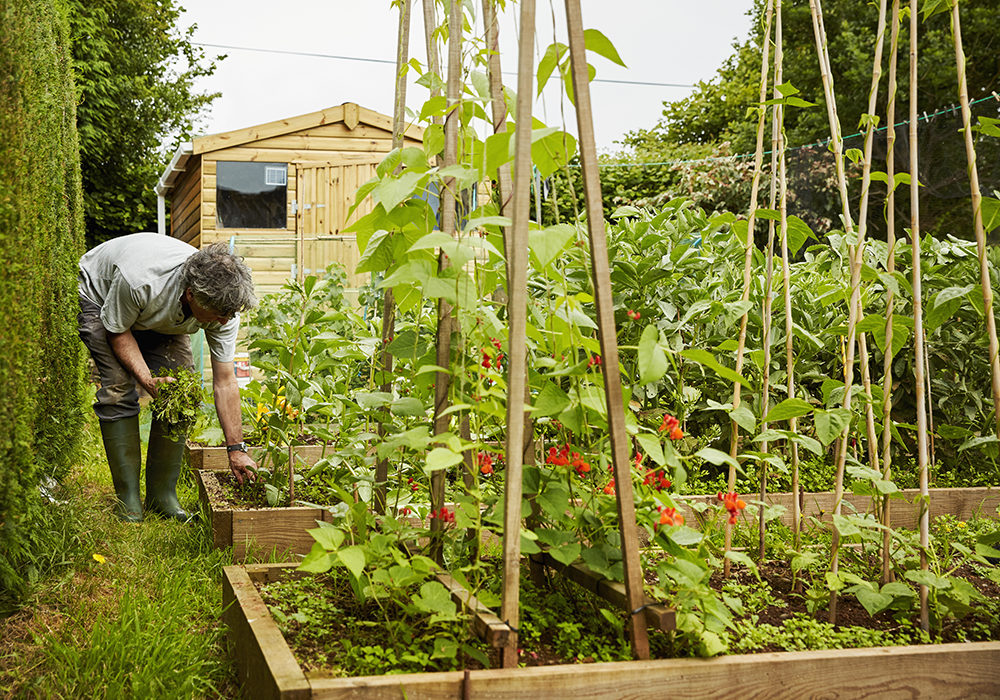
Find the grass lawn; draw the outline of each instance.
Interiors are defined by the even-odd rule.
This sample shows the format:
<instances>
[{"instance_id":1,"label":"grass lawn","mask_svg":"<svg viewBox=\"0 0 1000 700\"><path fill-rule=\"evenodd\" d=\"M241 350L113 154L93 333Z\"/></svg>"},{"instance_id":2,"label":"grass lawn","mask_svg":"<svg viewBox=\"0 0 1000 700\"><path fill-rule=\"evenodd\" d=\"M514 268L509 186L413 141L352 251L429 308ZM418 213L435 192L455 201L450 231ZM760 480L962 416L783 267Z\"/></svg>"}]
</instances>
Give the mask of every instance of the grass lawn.
<instances>
[{"instance_id":1,"label":"grass lawn","mask_svg":"<svg viewBox=\"0 0 1000 700\"><path fill-rule=\"evenodd\" d=\"M112 514L113 490L96 423L89 426L83 456L44 516L44 527L48 531L38 552L39 569L48 572L36 582L26 607L0 622L0 697L89 698L168 698L233 697L239 693L233 666L226 654L221 616L221 568L232 561L230 551L212 551L204 522L186 526L152 517L139 525L119 522ZM197 494L191 477L183 472L178 492L182 505L197 509Z\"/></svg>"}]
</instances>

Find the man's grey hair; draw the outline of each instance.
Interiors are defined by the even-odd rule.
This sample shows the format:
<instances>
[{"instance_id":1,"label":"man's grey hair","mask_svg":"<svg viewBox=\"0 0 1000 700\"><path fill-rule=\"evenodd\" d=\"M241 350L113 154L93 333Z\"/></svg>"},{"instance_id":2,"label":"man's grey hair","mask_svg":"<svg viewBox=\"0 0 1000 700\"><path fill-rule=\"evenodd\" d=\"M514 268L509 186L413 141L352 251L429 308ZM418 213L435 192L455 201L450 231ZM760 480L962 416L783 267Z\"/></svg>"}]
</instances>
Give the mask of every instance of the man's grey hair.
<instances>
[{"instance_id":1,"label":"man's grey hair","mask_svg":"<svg viewBox=\"0 0 1000 700\"><path fill-rule=\"evenodd\" d=\"M190 288L197 303L224 316L233 317L236 313L250 310L257 305L251 272L244 262L242 257L231 252L227 243L217 242L197 251L185 261L182 273L182 281L186 288Z\"/></svg>"}]
</instances>

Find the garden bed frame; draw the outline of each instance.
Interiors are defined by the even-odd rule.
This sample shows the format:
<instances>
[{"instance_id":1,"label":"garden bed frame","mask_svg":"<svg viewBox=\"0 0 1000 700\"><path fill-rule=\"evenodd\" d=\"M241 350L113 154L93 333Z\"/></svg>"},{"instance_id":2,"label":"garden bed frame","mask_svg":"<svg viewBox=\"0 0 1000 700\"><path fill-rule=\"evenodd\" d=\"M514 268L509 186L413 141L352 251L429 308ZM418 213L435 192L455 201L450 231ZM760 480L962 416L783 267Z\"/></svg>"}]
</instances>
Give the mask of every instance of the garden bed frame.
<instances>
[{"instance_id":1,"label":"garden bed frame","mask_svg":"<svg viewBox=\"0 0 1000 700\"><path fill-rule=\"evenodd\" d=\"M211 524L214 547L219 548L233 547L234 561L244 561L248 555L264 556L275 552L285 559L309 553L314 541L307 531L317 527L316 520L332 521L332 516L324 509L308 506L238 510L218 507L211 502L204 480L216 478L217 468L194 471L201 499ZM965 521L976 515L995 515L1000 502L1000 488L937 488L930 491L930 518L948 514ZM830 492L801 493L800 501L803 520L811 516L823 521L831 521L834 508L834 494ZM918 510L912 503L919 495L919 489L904 490L907 502L894 499L892 509L893 527L916 529L918 525ZM676 496L679 508L692 526L697 526L697 514L686 505L692 502L717 503L714 495ZM787 527L792 525L792 495L788 493L773 493L766 496L766 503L786 507L781 520ZM845 494L844 499L860 512L871 510L871 497ZM319 450L322 446L300 446ZM659 622L650 621L652 627L659 627ZM754 496L748 493L747 498L752 500Z\"/></svg>"},{"instance_id":2,"label":"garden bed frame","mask_svg":"<svg viewBox=\"0 0 1000 700\"><path fill-rule=\"evenodd\" d=\"M186 446L186 452L189 464L192 470L229 470L229 464L227 451L225 446L204 446L188 442ZM322 456L324 446L319 444L293 446L294 453L303 465L313 466ZM260 461L263 448L259 446L249 446L249 455L256 461ZM328 452L332 452L332 448L328 448Z\"/></svg>"},{"instance_id":3,"label":"garden bed frame","mask_svg":"<svg viewBox=\"0 0 1000 700\"><path fill-rule=\"evenodd\" d=\"M1000 504L1000 487L974 487L970 488L929 488L930 502L929 514L931 520L941 515L951 515L960 520L967 520L975 516L997 517L997 509ZM915 504L920 495L920 489L901 490L906 500L891 499L892 528L918 529L919 525L919 511ZM802 492L799 499L801 519L814 517L823 522L831 522L835 504L835 493L828 492ZM682 495L674 497L679 509L693 526L697 526L697 514L686 505L695 501L714 505L718 503L716 495ZM780 505L786 509L779 520L787 526L792 527L792 515L793 495L787 492L767 493L764 501L769 505ZM859 513L874 512L870 496L845 493L843 497L844 505L851 504ZM743 495L744 500L753 501L759 500L759 494L748 493ZM842 512L846 514L850 511L845 508Z\"/></svg>"},{"instance_id":4,"label":"garden bed frame","mask_svg":"<svg viewBox=\"0 0 1000 700\"><path fill-rule=\"evenodd\" d=\"M234 561L243 561L249 556L265 557L274 554L280 560L286 561L309 552L314 541L307 531L318 526L316 521L332 522L332 517L326 509L309 506L239 510L219 507L213 504L206 487L206 481L217 479L216 472L211 470L199 470L194 472L201 500L210 523L214 547L219 549L232 547Z\"/></svg>"},{"instance_id":5,"label":"garden bed frame","mask_svg":"<svg viewBox=\"0 0 1000 700\"><path fill-rule=\"evenodd\" d=\"M830 697L920 696L944 699L993 696L1000 685L1000 642L988 642L723 656L710 659L677 659L565 665L510 669L497 669L342 678L310 678L303 672L255 587L255 582L275 581L295 565L225 566L223 586L223 617L245 695L252 698L323 698L392 699L447 698L604 697L661 698L665 695L709 697L733 694L788 698L819 695Z\"/></svg>"}]
</instances>

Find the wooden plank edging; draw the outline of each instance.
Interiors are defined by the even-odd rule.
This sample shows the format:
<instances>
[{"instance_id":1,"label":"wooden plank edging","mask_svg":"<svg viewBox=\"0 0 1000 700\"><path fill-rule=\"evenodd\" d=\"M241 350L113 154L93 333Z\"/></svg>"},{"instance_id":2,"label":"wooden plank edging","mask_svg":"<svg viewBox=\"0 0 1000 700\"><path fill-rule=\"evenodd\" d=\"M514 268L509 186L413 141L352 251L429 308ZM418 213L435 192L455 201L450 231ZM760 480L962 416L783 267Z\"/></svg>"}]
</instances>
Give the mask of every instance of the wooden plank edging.
<instances>
[{"instance_id":1,"label":"wooden plank edging","mask_svg":"<svg viewBox=\"0 0 1000 700\"><path fill-rule=\"evenodd\" d=\"M309 552L314 541L308 531L318 526L317 521L332 522L332 517L328 510L308 506L239 510L218 507L211 502L204 480L216 478L213 470L200 470L195 472L201 501L205 505L213 535L214 548L232 547L234 560L242 561L252 554L261 556L274 554L277 558L286 560L295 555L303 555Z\"/></svg>"},{"instance_id":2,"label":"wooden plank edging","mask_svg":"<svg viewBox=\"0 0 1000 700\"><path fill-rule=\"evenodd\" d=\"M489 698L493 700L514 700L528 697L563 698L601 698L660 699L668 695L676 697L725 697L737 691L741 696L796 699L803 697L853 698L898 696L949 699L996 696L1000 683L1000 641L858 649L768 653L724 656L707 659L675 659L393 675L370 677L309 679L287 665L291 653L285 641L273 638L278 631L254 587L253 580L274 580L294 564L224 568L224 617L249 698L357 698L367 700Z\"/></svg>"},{"instance_id":3,"label":"wooden plank edging","mask_svg":"<svg viewBox=\"0 0 1000 700\"><path fill-rule=\"evenodd\" d=\"M185 448L191 470L215 470L224 471L229 470L229 465L227 452L225 446L206 446L188 443ZM299 445L293 446L296 455L304 465L313 466L322 458L324 445ZM260 460L263 448L259 446L249 446L249 453L256 461ZM328 447L328 452L332 453L333 449Z\"/></svg>"},{"instance_id":4,"label":"wooden plank edging","mask_svg":"<svg viewBox=\"0 0 1000 700\"><path fill-rule=\"evenodd\" d=\"M937 700L995 696L1000 683L1000 642L753 654L716 657L711 659L670 659L469 671L466 681L461 672L374 677L312 680L313 698L363 698L396 699L489 698L493 700L519 700L523 698L619 698L661 700L665 697L727 697L736 693L744 697L788 698L819 697L833 698L932 697Z\"/></svg>"},{"instance_id":5,"label":"wooden plank edging","mask_svg":"<svg viewBox=\"0 0 1000 700\"><path fill-rule=\"evenodd\" d=\"M1000 487L975 487L970 488L944 488L930 489L930 507L929 512L931 519L943 515L952 515L962 521L979 515L996 517L1000 499ZM803 492L801 500L801 516L804 522L810 516L824 522L831 522L835 504L834 492ZM900 491L906 499L892 500L892 526L914 529L918 526L918 511L916 500L920 495L920 489L907 489ZM687 504L698 502L714 505L718 503L716 495L681 495L673 496L680 512L688 519L690 525L695 526L697 515ZM792 494L787 492L766 494L765 501L768 505L780 505L786 509L779 520L788 527L792 525ZM869 496L844 493L844 502L851 505L858 513L873 512ZM756 500L758 496L752 493L741 496L748 502ZM844 508L844 514L851 512L851 508Z\"/></svg>"},{"instance_id":6,"label":"wooden plank edging","mask_svg":"<svg viewBox=\"0 0 1000 700\"><path fill-rule=\"evenodd\" d=\"M247 570L238 566L226 566L223 571L223 619L227 626L230 645L237 662L239 678L247 695L257 698L273 698L285 700L311 697L310 685L264 602L259 595Z\"/></svg>"},{"instance_id":7,"label":"wooden plank edging","mask_svg":"<svg viewBox=\"0 0 1000 700\"><path fill-rule=\"evenodd\" d=\"M447 588L454 601L473 616L473 631L483 640L495 648L503 647L509 639L511 630L509 625L504 622L491 610L483 604L449 574L444 571L436 575L437 580Z\"/></svg>"}]
</instances>

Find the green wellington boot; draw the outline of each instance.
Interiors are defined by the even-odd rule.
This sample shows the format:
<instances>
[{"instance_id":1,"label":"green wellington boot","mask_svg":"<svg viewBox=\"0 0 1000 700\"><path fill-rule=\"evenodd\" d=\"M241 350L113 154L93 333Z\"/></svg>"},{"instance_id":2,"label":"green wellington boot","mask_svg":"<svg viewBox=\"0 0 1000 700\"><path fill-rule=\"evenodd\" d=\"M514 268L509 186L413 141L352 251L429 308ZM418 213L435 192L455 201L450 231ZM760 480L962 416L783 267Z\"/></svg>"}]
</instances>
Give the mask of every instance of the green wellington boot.
<instances>
[{"instance_id":1,"label":"green wellington boot","mask_svg":"<svg viewBox=\"0 0 1000 700\"><path fill-rule=\"evenodd\" d=\"M181 466L185 444L184 439L174 440L168 437L165 423L153 419L150 430L146 468L146 493L145 506L147 511L157 513L184 522L191 520L193 516L181 507L176 495L176 488Z\"/></svg>"},{"instance_id":2,"label":"green wellington boot","mask_svg":"<svg viewBox=\"0 0 1000 700\"><path fill-rule=\"evenodd\" d=\"M138 415L128 418L111 421L100 421L101 432L117 498L114 511L121 520L128 522L141 522L143 518L139 484L141 465L141 454Z\"/></svg>"}]
</instances>

